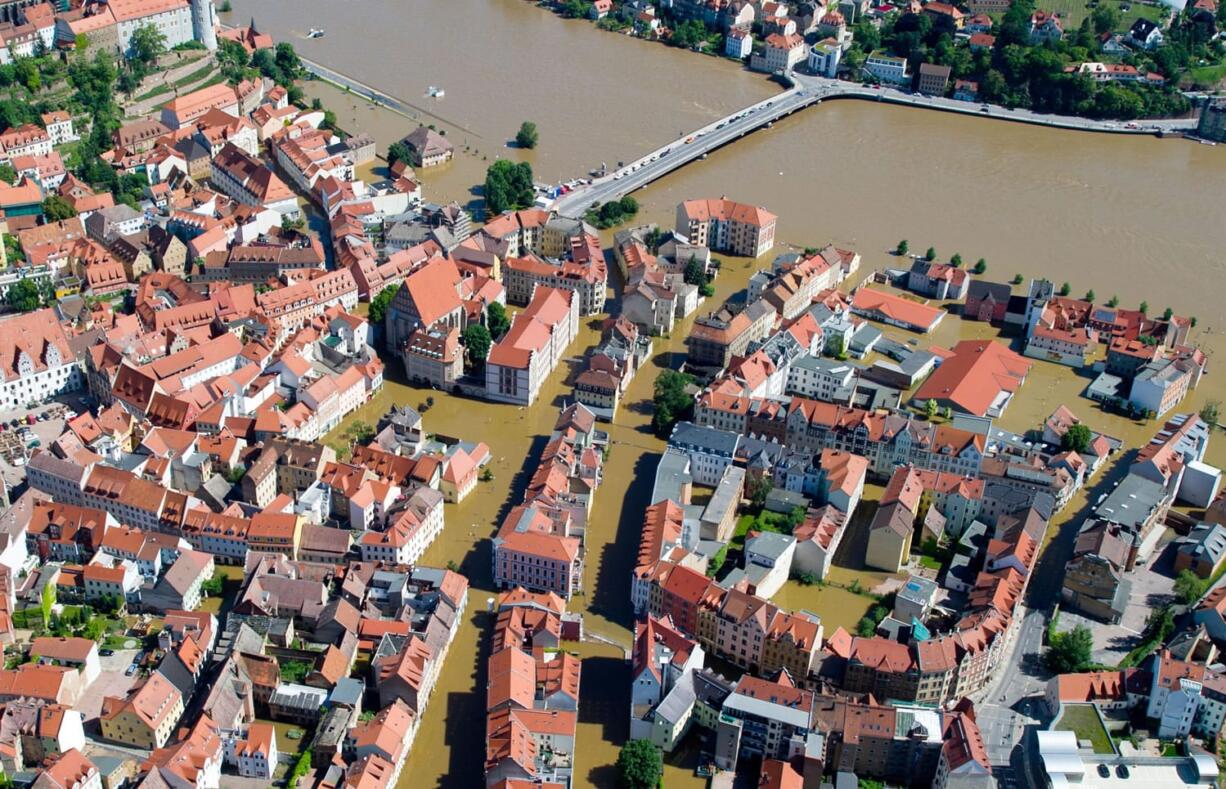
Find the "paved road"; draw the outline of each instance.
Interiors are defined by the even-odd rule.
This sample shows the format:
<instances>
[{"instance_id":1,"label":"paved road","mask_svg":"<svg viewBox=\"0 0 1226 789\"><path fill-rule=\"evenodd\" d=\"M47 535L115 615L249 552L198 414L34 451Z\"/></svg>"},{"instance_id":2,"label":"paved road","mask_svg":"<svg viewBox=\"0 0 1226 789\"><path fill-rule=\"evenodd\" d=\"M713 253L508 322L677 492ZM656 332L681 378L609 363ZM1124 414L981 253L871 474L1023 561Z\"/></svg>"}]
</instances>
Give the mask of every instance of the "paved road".
<instances>
[{"instance_id":1,"label":"paved road","mask_svg":"<svg viewBox=\"0 0 1226 789\"><path fill-rule=\"evenodd\" d=\"M819 100L817 95L797 85L776 96L753 105L684 135L613 171L585 186L558 199L553 207L564 216L580 216L591 206L619 199L710 152L782 117Z\"/></svg>"},{"instance_id":2,"label":"paved road","mask_svg":"<svg viewBox=\"0 0 1226 789\"><path fill-rule=\"evenodd\" d=\"M994 766L1009 764L1015 745L1021 741L1025 727L1036 723L1046 715L1042 695L1046 686L1047 674L1041 664L1042 636L1048 622L1048 615L1045 610L1019 609L1021 619L1010 650L1003 659L1004 666L998 671L996 680L976 696L978 720L990 760Z\"/></svg>"},{"instance_id":3,"label":"paved road","mask_svg":"<svg viewBox=\"0 0 1226 789\"><path fill-rule=\"evenodd\" d=\"M580 217L589 207L619 199L716 149L798 110L828 99L850 98L871 100L1065 129L1126 134L1155 134L1161 132L1191 130L1196 122L1191 120L1164 120L1129 123L1050 115L912 94L884 87L874 88L849 82L793 73L789 77L794 86L774 97L733 113L679 138L559 198L552 206L562 215Z\"/></svg>"}]
</instances>

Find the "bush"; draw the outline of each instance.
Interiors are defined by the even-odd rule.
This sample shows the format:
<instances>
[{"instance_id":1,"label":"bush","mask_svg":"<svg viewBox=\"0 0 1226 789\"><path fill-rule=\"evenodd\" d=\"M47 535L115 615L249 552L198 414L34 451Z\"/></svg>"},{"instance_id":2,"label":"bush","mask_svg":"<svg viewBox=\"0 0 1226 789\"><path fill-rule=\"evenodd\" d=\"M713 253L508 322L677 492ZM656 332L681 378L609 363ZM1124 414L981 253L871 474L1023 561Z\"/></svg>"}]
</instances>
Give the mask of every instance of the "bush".
<instances>
[{"instance_id":1,"label":"bush","mask_svg":"<svg viewBox=\"0 0 1226 789\"><path fill-rule=\"evenodd\" d=\"M597 208L589 209L585 215L585 220L601 229L606 229L630 220L637 214L639 206L633 197L627 196L617 201L606 203Z\"/></svg>"}]
</instances>

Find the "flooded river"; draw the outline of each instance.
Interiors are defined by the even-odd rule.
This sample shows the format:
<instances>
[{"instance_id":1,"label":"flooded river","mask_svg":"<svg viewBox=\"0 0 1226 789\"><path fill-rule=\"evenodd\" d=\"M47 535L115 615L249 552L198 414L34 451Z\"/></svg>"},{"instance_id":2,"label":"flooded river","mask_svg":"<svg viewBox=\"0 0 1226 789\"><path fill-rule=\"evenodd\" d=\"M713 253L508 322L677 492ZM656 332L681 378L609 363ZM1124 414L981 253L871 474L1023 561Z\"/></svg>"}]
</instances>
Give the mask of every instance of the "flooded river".
<instances>
[{"instance_id":1,"label":"flooded river","mask_svg":"<svg viewBox=\"0 0 1226 789\"><path fill-rule=\"evenodd\" d=\"M1226 290L1226 223L1221 220L1226 183L1226 149L1173 141L1066 132L845 100L812 108L738 142L637 193L644 219L671 224L675 204L686 197L720 194L765 205L780 216L779 238L803 246L835 241L861 251L866 271L895 263L884 251L906 237L912 247L989 261L989 276L1040 275L1132 305L1144 298L1156 312L1168 306L1200 318L1196 337L1215 358L1222 353L1226 323L1219 305ZM561 20L523 0L348 0L236 0L231 24L255 17L260 30L293 42L302 54L429 111L460 151L453 164L421 174L427 199L479 205L474 187L495 157L525 158L544 181L575 177L604 161L628 160L691 128L776 92L777 86L730 63L598 31L588 22ZM534 407L524 409L459 399L405 386L390 364L388 382L377 399L352 417L372 424L393 403L421 404L432 393L438 403L423 415L427 431L485 441L492 447L494 479L460 505L447 505L447 529L424 558L431 565L456 561L473 583L468 618L452 650L400 783L402 787L480 786L490 588L490 537L506 507L522 495L526 461L538 456L574 368L557 370ZM650 434L646 405L657 370L681 363L688 321L669 339L656 340L657 357L635 378L611 435L612 448L588 532L586 590L570 607L584 612L587 630L629 645L628 579L660 442ZM613 786L616 751L627 735L628 671L617 648L589 641L572 647L585 657L576 785ZM1156 428L1101 414L1077 396L1088 381L1041 362L1001 424L1012 431L1032 428L1063 401L1095 426L1137 446ZM383 146L413 130L415 122L316 82L307 89L336 111L342 127L372 132ZM776 602L819 612L829 630L856 622L871 601L837 589L787 585ZM755 264L729 258L717 283L717 300L743 287ZM537 122L542 139L537 151L520 152L505 144L524 119ZM947 319L933 341L947 344L989 329ZM1226 393L1216 368L1183 411ZM682 763L667 769L668 786L701 785ZM599 339L593 320L570 349L576 358ZM834 580L876 582L884 577L857 573L851 561ZM1226 440L1217 439L1210 461L1226 463ZM431 84L446 89L441 102L422 97ZM322 39L302 38L311 26L328 30Z\"/></svg>"}]
</instances>

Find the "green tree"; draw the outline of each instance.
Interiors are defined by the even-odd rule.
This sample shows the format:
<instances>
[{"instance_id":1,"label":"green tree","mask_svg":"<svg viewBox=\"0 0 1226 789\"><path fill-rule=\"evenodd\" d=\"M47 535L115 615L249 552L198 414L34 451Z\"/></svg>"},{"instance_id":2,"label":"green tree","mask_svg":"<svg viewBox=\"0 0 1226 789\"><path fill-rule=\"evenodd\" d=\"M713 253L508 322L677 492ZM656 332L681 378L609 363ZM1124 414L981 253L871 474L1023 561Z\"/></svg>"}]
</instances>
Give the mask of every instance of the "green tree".
<instances>
[{"instance_id":1,"label":"green tree","mask_svg":"<svg viewBox=\"0 0 1226 789\"><path fill-rule=\"evenodd\" d=\"M1106 305L1110 308L1114 308L1118 306L1119 302L1119 297L1116 295L1112 295L1108 301Z\"/></svg>"},{"instance_id":2,"label":"green tree","mask_svg":"<svg viewBox=\"0 0 1226 789\"><path fill-rule=\"evenodd\" d=\"M1149 306L1147 301L1142 301L1139 306L1139 310L1143 315L1148 313Z\"/></svg>"},{"instance_id":3,"label":"green tree","mask_svg":"<svg viewBox=\"0 0 1226 789\"><path fill-rule=\"evenodd\" d=\"M623 745L618 757L617 765L621 786L627 789L656 789L662 776L663 763L660 751L651 741L643 739L633 739Z\"/></svg>"},{"instance_id":4,"label":"green tree","mask_svg":"<svg viewBox=\"0 0 1226 789\"><path fill-rule=\"evenodd\" d=\"M0 165L0 180L11 185L16 183L17 178L17 174L14 168L8 164Z\"/></svg>"},{"instance_id":5,"label":"green tree","mask_svg":"<svg viewBox=\"0 0 1226 789\"><path fill-rule=\"evenodd\" d=\"M962 257L959 253L955 253L950 260L950 264L955 268L961 268L963 261Z\"/></svg>"},{"instance_id":6,"label":"green tree","mask_svg":"<svg viewBox=\"0 0 1226 789\"><path fill-rule=\"evenodd\" d=\"M977 275L981 275L987 272L987 264L985 258L979 258L972 269L972 272Z\"/></svg>"},{"instance_id":7,"label":"green tree","mask_svg":"<svg viewBox=\"0 0 1226 789\"><path fill-rule=\"evenodd\" d=\"M29 312L37 309L41 306L42 300L38 287L32 279L21 279L9 287L6 298L9 308L21 312Z\"/></svg>"},{"instance_id":8,"label":"green tree","mask_svg":"<svg viewBox=\"0 0 1226 789\"><path fill-rule=\"evenodd\" d=\"M1096 299L1096 294L1094 290L1090 288L1083 297L1085 301L1093 303Z\"/></svg>"},{"instance_id":9,"label":"green tree","mask_svg":"<svg viewBox=\"0 0 1226 789\"><path fill-rule=\"evenodd\" d=\"M693 378L687 374L672 370L665 370L657 378L654 384L652 426L656 433L662 437L666 437L670 434L675 423L688 417L694 405L694 397L685 390L693 382Z\"/></svg>"},{"instance_id":10,"label":"green tree","mask_svg":"<svg viewBox=\"0 0 1226 789\"><path fill-rule=\"evenodd\" d=\"M132 33L129 44L133 58L146 65L152 65L160 55L166 51L166 36L152 24L145 24L138 28Z\"/></svg>"},{"instance_id":11,"label":"green tree","mask_svg":"<svg viewBox=\"0 0 1226 789\"><path fill-rule=\"evenodd\" d=\"M1113 32L1118 28L1121 22L1121 15L1117 5L1104 3L1093 10L1089 17L1094 30L1098 35Z\"/></svg>"},{"instance_id":12,"label":"green tree","mask_svg":"<svg viewBox=\"0 0 1226 789\"><path fill-rule=\"evenodd\" d=\"M1184 569L1179 572L1175 580L1173 590L1178 601L1184 605L1190 605L1196 602L1204 594L1207 584L1206 580L1199 577L1189 569Z\"/></svg>"},{"instance_id":13,"label":"green tree","mask_svg":"<svg viewBox=\"0 0 1226 789\"><path fill-rule=\"evenodd\" d=\"M909 248L908 242L905 238L898 243L896 250L896 254L899 256L904 256L908 254Z\"/></svg>"},{"instance_id":14,"label":"green tree","mask_svg":"<svg viewBox=\"0 0 1226 789\"><path fill-rule=\"evenodd\" d=\"M1173 316L1173 309L1169 306L1164 309L1162 319L1166 321L1170 321Z\"/></svg>"},{"instance_id":15,"label":"green tree","mask_svg":"<svg viewBox=\"0 0 1226 789\"><path fill-rule=\"evenodd\" d=\"M490 166L487 171L483 194L487 212L492 215L528 207L534 202L535 194L531 165L524 163L515 163L508 160L499 160Z\"/></svg>"},{"instance_id":16,"label":"green tree","mask_svg":"<svg viewBox=\"0 0 1226 789\"><path fill-rule=\"evenodd\" d=\"M1056 674L1076 673L1091 662L1093 641L1091 631L1083 625L1078 625L1070 632L1053 634L1043 656L1044 661L1049 670Z\"/></svg>"},{"instance_id":17,"label":"green tree","mask_svg":"<svg viewBox=\"0 0 1226 789\"><path fill-rule=\"evenodd\" d=\"M475 364L483 363L488 356L492 344L492 340L489 330L484 326L478 323L474 323L467 326L461 336L470 360Z\"/></svg>"},{"instance_id":18,"label":"green tree","mask_svg":"<svg viewBox=\"0 0 1226 789\"><path fill-rule=\"evenodd\" d=\"M539 139L539 133L536 124L530 121L524 121L521 125L515 137L516 143L520 148L533 149L537 146Z\"/></svg>"},{"instance_id":19,"label":"green tree","mask_svg":"<svg viewBox=\"0 0 1226 789\"><path fill-rule=\"evenodd\" d=\"M699 286L706 284L707 280L706 272L702 262L698 260L696 256L691 255L686 264L684 271L684 281L688 284Z\"/></svg>"},{"instance_id":20,"label":"green tree","mask_svg":"<svg viewBox=\"0 0 1226 789\"><path fill-rule=\"evenodd\" d=\"M701 21L692 19L677 25L668 41L670 45L683 48L697 49L705 42L708 36L708 31Z\"/></svg>"},{"instance_id":21,"label":"green tree","mask_svg":"<svg viewBox=\"0 0 1226 789\"><path fill-rule=\"evenodd\" d=\"M929 261L934 261L936 258L936 251L934 247L929 247L925 254L925 259Z\"/></svg>"},{"instance_id":22,"label":"green tree","mask_svg":"<svg viewBox=\"0 0 1226 789\"><path fill-rule=\"evenodd\" d=\"M1221 401L1214 399L1206 402L1202 407L1199 413L1200 417L1211 429L1217 425L1220 417Z\"/></svg>"},{"instance_id":23,"label":"green tree","mask_svg":"<svg viewBox=\"0 0 1226 789\"><path fill-rule=\"evenodd\" d=\"M937 416L939 407L935 398L930 398L926 401L925 408L925 413L926 417L929 421L933 421Z\"/></svg>"},{"instance_id":24,"label":"green tree","mask_svg":"<svg viewBox=\"0 0 1226 789\"><path fill-rule=\"evenodd\" d=\"M398 141L391 144L388 149L387 155L387 159L389 166L401 161L410 166L412 160L410 148L402 141Z\"/></svg>"},{"instance_id":25,"label":"green tree","mask_svg":"<svg viewBox=\"0 0 1226 789\"><path fill-rule=\"evenodd\" d=\"M504 305L498 302L491 302L486 309L486 319L487 327L492 338L500 338L510 329L510 320L507 315L506 309Z\"/></svg>"},{"instance_id":26,"label":"green tree","mask_svg":"<svg viewBox=\"0 0 1226 789\"><path fill-rule=\"evenodd\" d=\"M389 286L384 288L371 300L368 312L368 321L374 324L382 324L386 316L389 307L398 289L396 286Z\"/></svg>"},{"instance_id":27,"label":"green tree","mask_svg":"<svg viewBox=\"0 0 1226 789\"><path fill-rule=\"evenodd\" d=\"M1068 428L1064 435L1061 438L1061 448L1066 451L1070 451L1081 453L1085 451L1089 446L1092 439L1092 433L1088 427L1081 423L1076 423Z\"/></svg>"},{"instance_id":28,"label":"green tree","mask_svg":"<svg viewBox=\"0 0 1226 789\"><path fill-rule=\"evenodd\" d=\"M591 7L591 3L586 0L564 0L560 4L560 13L567 18L586 18L589 14Z\"/></svg>"},{"instance_id":29,"label":"green tree","mask_svg":"<svg viewBox=\"0 0 1226 789\"><path fill-rule=\"evenodd\" d=\"M1066 281L1061 286L1057 294L1063 297L1067 297L1071 292L1071 287L1070 283Z\"/></svg>"},{"instance_id":30,"label":"green tree","mask_svg":"<svg viewBox=\"0 0 1226 789\"><path fill-rule=\"evenodd\" d=\"M1020 273L1016 273L1013 278L1011 282L1014 285L1021 285L1024 281L1024 276Z\"/></svg>"},{"instance_id":31,"label":"green tree","mask_svg":"<svg viewBox=\"0 0 1226 789\"><path fill-rule=\"evenodd\" d=\"M43 200L42 206L46 221L53 222L68 219L77 215L76 211L70 203L58 194L52 194Z\"/></svg>"}]
</instances>

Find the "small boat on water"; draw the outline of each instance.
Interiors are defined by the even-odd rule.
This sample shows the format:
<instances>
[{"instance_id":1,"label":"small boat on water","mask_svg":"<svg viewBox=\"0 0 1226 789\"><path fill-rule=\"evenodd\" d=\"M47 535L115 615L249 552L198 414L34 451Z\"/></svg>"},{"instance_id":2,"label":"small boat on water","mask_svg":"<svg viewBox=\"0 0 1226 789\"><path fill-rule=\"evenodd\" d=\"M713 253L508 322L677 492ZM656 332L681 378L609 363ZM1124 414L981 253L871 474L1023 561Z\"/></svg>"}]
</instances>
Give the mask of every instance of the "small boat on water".
<instances>
[{"instance_id":1,"label":"small boat on water","mask_svg":"<svg viewBox=\"0 0 1226 789\"><path fill-rule=\"evenodd\" d=\"M308 33L307 37L312 39L317 38L321 38L325 36L325 32L323 29L311 28Z\"/></svg>"},{"instance_id":2,"label":"small boat on water","mask_svg":"<svg viewBox=\"0 0 1226 789\"><path fill-rule=\"evenodd\" d=\"M443 88L435 86L429 86L426 93L426 96L431 98L440 99L445 97L445 91Z\"/></svg>"}]
</instances>

